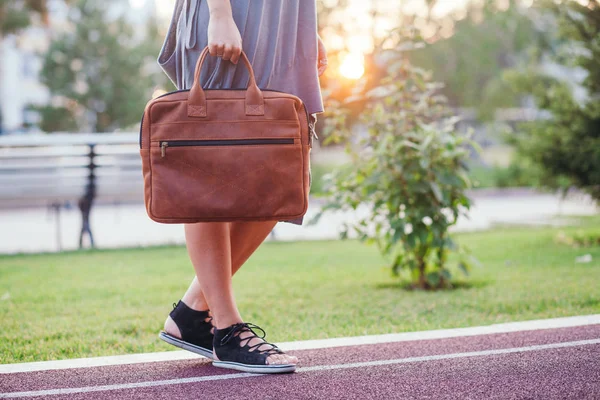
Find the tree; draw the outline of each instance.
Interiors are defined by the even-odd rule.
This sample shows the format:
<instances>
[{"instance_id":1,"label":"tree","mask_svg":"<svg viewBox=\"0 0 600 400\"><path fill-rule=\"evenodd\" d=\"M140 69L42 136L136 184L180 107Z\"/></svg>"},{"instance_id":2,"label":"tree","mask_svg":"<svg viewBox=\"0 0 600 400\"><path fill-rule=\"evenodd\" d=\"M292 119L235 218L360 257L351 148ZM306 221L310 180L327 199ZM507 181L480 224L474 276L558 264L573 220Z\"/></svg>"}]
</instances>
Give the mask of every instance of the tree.
<instances>
[{"instance_id":1,"label":"tree","mask_svg":"<svg viewBox=\"0 0 600 400\"><path fill-rule=\"evenodd\" d=\"M573 74L577 71L583 71L585 77L579 84L587 93L582 99L574 96L572 85L565 81L548 75L535 68L531 68L525 72L509 73L509 80L521 91L532 96L540 109L548 114L549 118L523 124L519 135L515 136L514 142L517 147L517 155L537 168L541 174L542 184L548 187L565 189L576 187L590 194L596 201L600 201L600 2L596 0L581 2L572 1L559 3L544 0L539 3L539 10L554 17L557 32L550 58L557 64Z\"/></svg>"},{"instance_id":2,"label":"tree","mask_svg":"<svg viewBox=\"0 0 600 400\"><path fill-rule=\"evenodd\" d=\"M474 107L480 119L492 119L497 108L518 106L522 97L502 77L502 72L537 58L528 52L530 44L544 44L544 37L530 18L529 10L521 5L521 0L507 0L502 8L497 0L469 1L452 12L441 16L434 13L434 7L446 2L439 0L423 0L415 2L414 11L398 6L395 13L390 14L389 1L371 1L370 16L375 21L382 19L396 22L397 26L411 26L425 38L423 47L411 52L410 59L414 65L433 72L433 79L446 85L441 90L453 107ZM320 119L320 137L326 139L339 124L328 124L327 120L339 118L339 114L336 110L336 105L350 95L351 89L347 83L330 74L323 80L326 105L324 117ZM325 38L331 33L338 33L342 36L349 34L344 26L335 24L345 20L335 13L343 13L343 9L334 1L322 1L319 18ZM366 89L376 86L386 71L374 61L374 54L365 54L365 79L363 83ZM352 112L347 117L347 124L355 123L364 108L364 102L356 101L350 105ZM387 35L379 36L372 36L375 48L386 47L391 39ZM339 62L334 54L330 58L330 68L335 69ZM323 4L334 5L334 9L329 9ZM328 142L322 141L323 146Z\"/></svg>"},{"instance_id":3,"label":"tree","mask_svg":"<svg viewBox=\"0 0 600 400\"><path fill-rule=\"evenodd\" d=\"M310 223L318 221L323 213L333 210L355 210L363 204L369 208L367 216L341 231L341 238L346 238L351 228L361 241L377 244L383 255L392 255L391 268L396 275L403 269L410 270L415 288L432 289L450 286L451 274L447 264L449 251L457 251L459 256L458 268L468 272L470 259L452 240L448 232L449 227L455 224L460 214L471 205L464 191L470 187L466 163L471 142L454 131L455 118L450 115L444 98L439 95L440 84L432 81L430 73L411 65L406 55L407 49L414 48L412 43L403 40L390 51L377 50L376 55L385 61L387 74L375 88L357 98L365 98L367 106L360 119L369 130L353 146L347 144L346 149L352 158L351 167L334 172L326 178L325 186L328 196L326 204ZM348 139L341 129L330 140Z\"/></svg>"},{"instance_id":4,"label":"tree","mask_svg":"<svg viewBox=\"0 0 600 400\"><path fill-rule=\"evenodd\" d=\"M432 22L431 27L432 34L428 39L429 45L413 53L411 60L414 64L428 70L433 70L433 78L446 84L442 92L448 98L451 105L457 107L473 107L479 111L479 116L483 119L493 118L496 108L518 106L521 98L516 90L502 78L502 72L526 63L532 55L526 50L543 43L544 38L530 18L529 10L521 6L519 0L509 0L506 9L499 9L496 1L485 0L481 2L470 2L465 5L465 9L459 12L464 15L451 14Z\"/></svg>"},{"instance_id":5,"label":"tree","mask_svg":"<svg viewBox=\"0 0 600 400\"><path fill-rule=\"evenodd\" d=\"M47 7L46 0L0 0L0 59L2 59L2 47L4 36L18 32L23 29L27 28L32 22L32 17L35 15L39 16L44 24L47 24ZM0 108L0 134L2 130L2 113ZM0 76L3 76L2 68L4 64L0 63Z\"/></svg>"},{"instance_id":6,"label":"tree","mask_svg":"<svg viewBox=\"0 0 600 400\"><path fill-rule=\"evenodd\" d=\"M51 95L51 104L38 109L42 116L42 129L46 131L59 131L92 130L96 132L106 132L125 127L138 122L144 107L154 90L157 82L165 83L166 79L156 66L156 56L160 45L155 28L149 27L149 39L143 41L137 40L133 29L122 15L114 20L108 17L105 3L91 0L79 0L70 11L68 21L73 27L72 31L65 33L52 42L44 60L44 64L41 74L41 81L49 88Z\"/></svg>"}]
</instances>

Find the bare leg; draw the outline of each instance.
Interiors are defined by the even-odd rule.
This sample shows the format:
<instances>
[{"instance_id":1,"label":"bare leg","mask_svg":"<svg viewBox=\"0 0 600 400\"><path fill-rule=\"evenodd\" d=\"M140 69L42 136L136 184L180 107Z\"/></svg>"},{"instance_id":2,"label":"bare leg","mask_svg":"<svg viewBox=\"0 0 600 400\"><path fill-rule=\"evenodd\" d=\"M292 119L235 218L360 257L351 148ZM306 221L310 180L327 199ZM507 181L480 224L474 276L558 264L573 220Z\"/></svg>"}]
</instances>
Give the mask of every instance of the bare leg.
<instances>
[{"instance_id":1,"label":"bare leg","mask_svg":"<svg viewBox=\"0 0 600 400\"><path fill-rule=\"evenodd\" d=\"M232 277L242 266L247 260L265 240L274 227L277 221L252 221L246 222L244 221L230 222L231 258L232 256ZM196 276L195 276L186 292L181 300L190 308L201 311L209 309L208 305Z\"/></svg>"},{"instance_id":2,"label":"bare leg","mask_svg":"<svg viewBox=\"0 0 600 400\"><path fill-rule=\"evenodd\" d=\"M263 222L203 223L186 225L185 229L189 255L196 271L196 277L201 276L200 281L195 278L181 301L194 309L201 310L209 309L208 305L212 304L211 311L217 328L221 329L238 322L243 322L236 305L231 284L231 276L237 271L269 234L277 221L265 221ZM297 363L297 357L286 355L273 355L268 358L268 363ZM165 330L170 333L175 334L176 326L169 317L165 325ZM250 345L261 342L260 338L255 338L250 341ZM248 331L239 336L243 338L251 335Z\"/></svg>"},{"instance_id":3,"label":"bare leg","mask_svg":"<svg viewBox=\"0 0 600 400\"><path fill-rule=\"evenodd\" d=\"M230 228L231 224L227 222L207 222L209 223L185 224L185 230L186 240L188 253L194 267L198 281L205 299L210 307L217 328L223 328L239 322L243 322L236 305L231 285L232 271Z\"/></svg>"},{"instance_id":4,"label":"bare leg","mask_svg":"<svg viewBox=\"0 0 600 400\"><path fill-rule=\"evenodd\" d=\"M256 222L252 221L247 222L230 222L231 257L232 259L232 276L236 273L266 238L272 230L277 221ZM201 311L208 310L209 307L196 276L194 277L182 300L187 306L195 310ZM165 331L174 336L179 338L181 335L177 326L169 316L165 323ZM215 322L217 320L213 315Z\"/></svg>"}]
</instances>

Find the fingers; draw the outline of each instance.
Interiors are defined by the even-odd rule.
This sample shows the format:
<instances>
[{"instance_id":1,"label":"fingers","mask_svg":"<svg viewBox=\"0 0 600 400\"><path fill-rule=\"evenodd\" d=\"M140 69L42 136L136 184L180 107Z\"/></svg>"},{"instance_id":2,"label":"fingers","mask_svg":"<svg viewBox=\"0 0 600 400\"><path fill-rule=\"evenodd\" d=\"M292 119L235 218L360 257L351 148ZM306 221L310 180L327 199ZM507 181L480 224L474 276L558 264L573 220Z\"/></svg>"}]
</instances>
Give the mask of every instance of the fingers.
<instances>
[{"instance_id":1,"label":"fingers","mask_svg":"<svg viewBox=\"0 0 600 400\"><path fill-rule=\"evenodd\" d=\"M225 60L229 60L235 64L237 64L241 55L242 50L241 46L237 45L226 44L218 43L209 44L209 52L211 56L221 57Z\"/></svg>"},{"instance_id":2,"label":"fingers","mask_svg":"<svg viewBox=\"0 0 600 400\"><path fill-rule=\"evenodd\" d=\"M320 76L324 73L327 68L328 61L327 58L327 52L325 46L319 35L318 40L318 75Z\"/></svg>"},{"instance_id":3,"label":"fingers","mask_svg":"<svg viewBox=\"0 0 600 400\"><path fill-rule=\"evenodd\" d=\"M325 58L325 62L324 65L321 61L323 60L319 60L318 69L318 75L320 76L324 73L327 68L327 61Z\"/></svg>"},{"instance_id":4,"label":"fingers","mask_svg":"<svg viewBox=\"0 0 600 400\"><path fill-rule=\"evenodd\" d=\"M328 62L326 57L320 57L318 61L318 66L317 64L318 70L318 75L320 76L324 73L327 68Z\"/></svg>"},{"instance_id":5,"label":"fingers","mask_svg":"<svg viewBox=\"0 0 600 400\"><path fill-rule=\"evenodd\" d=\"M230 60L231 57L233 52L233 46L229 44L226 44L222 53L222 56L223 60Z\"/></svg>"},{"instance_id":6,"label":"fingers","mask_svg":"<svg viewBox=\"0 0 600 400\"><path fill-rule=\"evenodd\" d=\"M211 56L220 56L222 55L224 50L224 46L223 44L211 43L209 45L209 52Z\"/></svg>"},{"instance_id":7,"label":"fingers","mask_svg":"<svg viewBox=\"0 0 600 400\"><path fill-rule=\"evenodd\" d=\"M232 51L232 55L230 59L231 62L235 64L237 64L239 60L241 55L242 49L240 46L235 46Z\"/></svg>"}]
</instances>

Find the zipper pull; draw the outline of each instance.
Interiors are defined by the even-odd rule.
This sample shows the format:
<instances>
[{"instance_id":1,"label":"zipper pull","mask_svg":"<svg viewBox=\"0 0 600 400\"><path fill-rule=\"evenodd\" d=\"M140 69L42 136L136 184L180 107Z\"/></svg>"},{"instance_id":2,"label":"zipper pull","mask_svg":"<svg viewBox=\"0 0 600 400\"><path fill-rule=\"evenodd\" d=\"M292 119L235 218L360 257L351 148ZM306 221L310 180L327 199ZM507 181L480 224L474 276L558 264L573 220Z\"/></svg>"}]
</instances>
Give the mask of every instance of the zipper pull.
<instances>
[{"instance_id":1,"label":"zipper pull","mask_svg":"<svg viewBox=\"0 0 600 400\"><path fill-rule=\"evenodd\" d=\"M161 142L161 157L165 157L166 155L166 149L168 146L168 142Z\"/></svg>"}]
</instances>

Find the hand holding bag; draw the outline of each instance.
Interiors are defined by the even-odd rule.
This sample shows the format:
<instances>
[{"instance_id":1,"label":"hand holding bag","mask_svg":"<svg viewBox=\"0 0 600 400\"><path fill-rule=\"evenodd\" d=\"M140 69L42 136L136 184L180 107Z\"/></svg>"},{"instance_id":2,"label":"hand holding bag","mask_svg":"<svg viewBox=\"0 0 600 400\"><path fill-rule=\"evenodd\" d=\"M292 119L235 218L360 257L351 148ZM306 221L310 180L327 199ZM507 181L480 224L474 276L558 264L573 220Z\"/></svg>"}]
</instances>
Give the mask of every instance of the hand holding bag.
<instances>
[{"instance_id":1,"label":"hand holding bag","mask_svg":"<svg viewBox=\"0 0 600 400\"><path fill-rule=\"evenodd\" d=\"M191 89L172 92L151 100L145 108L140 130L140 151L143 171L146 209L150 218L160 223L189 223L219 221L286 220L298 218L306 214L310 185L310 154L312 143L305 106L299 98L291 94L258 88L251 65L243 51L240 58L249 70L249 81L247 89L203 89L200 85L200 71L209 51L205 47L196 64L194 83Z\"/></svg>"}]
</instances>

